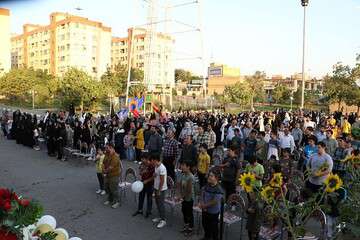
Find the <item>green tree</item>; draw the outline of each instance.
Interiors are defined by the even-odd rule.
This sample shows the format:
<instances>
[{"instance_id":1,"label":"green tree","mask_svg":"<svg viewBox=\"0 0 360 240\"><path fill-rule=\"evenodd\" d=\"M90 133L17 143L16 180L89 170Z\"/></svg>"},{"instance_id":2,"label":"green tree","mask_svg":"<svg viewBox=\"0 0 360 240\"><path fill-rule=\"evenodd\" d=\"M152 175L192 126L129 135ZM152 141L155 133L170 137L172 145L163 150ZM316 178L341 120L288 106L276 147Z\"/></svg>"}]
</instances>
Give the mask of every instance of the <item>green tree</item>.
<instances>
[{"instance_id":1,"label":"green tree","mask_svg":"<svg viewBox=\"0 0 360 240\"><path fill-rule=\"evenodd\" d=\"M188 82L193 79L191 78L193 77L190 71L187 71L183 69L175 69L175 83L180 82Z\"/></svg>"},{"instance_id":2,"label":"green tree","mask_svg":"<svg viewBox=\"0 0 360 240\"><path fill-rule=\"evenodd\" d=\"M126 66L122 65L116 65L116 66L113 72L109 67L107 70L101 77L101 82L103 86L104 91L107 95L120 96L125 94L127 79L127 70Z\"/></svg>"},{"instance_id":3,"label":"green tree","mask_svg":"<svg viewBox=\"0 0 360 240\"><path fill-rule=\"evenodd\" d=\"M232 85L226 86L224 90L224 102L231 103L229 102L240 104L238 105L243 106L249 103L249 102L253 96L251 92L251 89L247 82L237 82L236 84Z\"/></svg>"},{"instance_id":4,"label":"green tree","mask_svg":"<svg viewBox=\"0 0 360 240\"><path fill-rule=\"evenodd\" d=\"M58 97L62 98L62 106L66 107L72 103L75 106L79 106L83 112L84 107L93 107L96 102L104 93L100 83L94 79L85 72L81 70L75 68L71 68L65 73L64 77L60 81L60 88L58 92Z\"/></svg>"},{"instance_id":5,"label":"green tree","mask_svg":"<svg viewBox=\"0 0 360 240\"><path fill-rule=\"evenodd\" d=\"M182 91L182 96L186 96L188 91L187 92L187 88L183 88Z\"/></svg>"},{"instance_id":6,"label":"green tree","mask_svg":"<svg viewBox=\"0 0 360 240\"><path fill-rule=\"evenodd\" d=\"M266 74L265 73L260 71L256 71L254 75L246 77L245 80L248 86L248 93L250 96L250 105L252 110L254 110L254 102L256 97L262 98L264 95L264 91L263 86L264 86L263 82L266 76Z\"/></svg>"},{"instance_id":7,"label":"green tree","mask_svg":"<svg viewBox=\"0 0 360 240\"><path fill-rule=\"evenodd\" d=\"M288 101L290 98L291 94L291 90L287 87L283 85L277 85L274 90L273 90L271 95L273 100L276 102L274 103L284 102Z\"/></svg>"},{"instance_id":8,"label":"green tree","mask_svg":"<svg viewBox=\"0 0 360 240\"><path fill-rule=\"evenodd\" d=\"M352 74L355 81L345 99L346 104L351 105L357 106L358 110L357 109L358 114L360 110L360 86L359 88L360 80L360 64L357 64L355 68L352 69Z\"/></svg>"},{"instance_id":9,"label":"green tree","mask_svg":"<svg viewBox=\"0 0 360 240\"><path fill-rule=\"evenodd\" d=\"M334 67L332 75L329 75L325 77L324 93L330 100L332 102L338 103L338 110L340 110L341 102L345 101L355 83L356 78L355 77L354 70L349 67L351 66L345 65L347 66L340 64L342 63L337 63Z\"/></svg>"}]
</instances>

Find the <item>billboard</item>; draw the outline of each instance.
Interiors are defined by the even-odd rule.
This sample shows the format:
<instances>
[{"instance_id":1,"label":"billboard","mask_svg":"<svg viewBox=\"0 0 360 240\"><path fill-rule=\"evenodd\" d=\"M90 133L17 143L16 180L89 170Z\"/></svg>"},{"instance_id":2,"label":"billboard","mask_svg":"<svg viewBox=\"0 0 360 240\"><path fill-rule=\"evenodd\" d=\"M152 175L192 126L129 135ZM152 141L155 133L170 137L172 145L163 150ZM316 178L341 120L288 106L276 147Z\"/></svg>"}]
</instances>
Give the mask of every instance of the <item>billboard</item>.
<instances>
[{"instance_id":1,"label":"billboard","mask_svg":"<svg viewBox=\"0 0 360 240\"><path fill-rule=\"evenodd\" d=\"M219 67L209 67L208 74L209 77L222 77L223 75L223 67L221 66Z\"/></svg>"}]
</instances>

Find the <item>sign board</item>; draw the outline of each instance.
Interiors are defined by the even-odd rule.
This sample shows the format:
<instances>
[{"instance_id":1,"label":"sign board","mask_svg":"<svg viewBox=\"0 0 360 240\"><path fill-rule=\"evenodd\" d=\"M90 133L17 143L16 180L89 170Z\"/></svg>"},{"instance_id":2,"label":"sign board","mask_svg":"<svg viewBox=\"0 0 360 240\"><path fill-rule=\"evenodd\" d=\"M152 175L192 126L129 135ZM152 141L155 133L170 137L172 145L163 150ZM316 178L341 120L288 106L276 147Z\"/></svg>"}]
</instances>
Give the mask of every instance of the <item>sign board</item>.
<instances>
[{"instance_id":1,"label":"sign board","mask_svg":"<svg viewBox=\"0 0 360 240\"><path fill-rule=\"evenodd\" d=\"M222 77L223 75L223 67L210 67L209 70L208 74L210 78L211 77Z\"/></svg>"}]
</instances>

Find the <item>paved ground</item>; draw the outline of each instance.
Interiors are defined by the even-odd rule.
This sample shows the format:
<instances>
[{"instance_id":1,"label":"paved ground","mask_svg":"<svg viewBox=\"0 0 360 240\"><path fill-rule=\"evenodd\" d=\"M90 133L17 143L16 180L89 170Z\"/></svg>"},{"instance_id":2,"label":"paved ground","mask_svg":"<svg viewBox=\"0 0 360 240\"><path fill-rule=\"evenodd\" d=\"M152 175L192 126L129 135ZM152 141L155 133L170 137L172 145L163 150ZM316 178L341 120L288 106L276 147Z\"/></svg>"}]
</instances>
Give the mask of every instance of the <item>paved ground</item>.
<instances>
[{"instance_id":1,"label":"paved ground","mask_svg":"<svg viewBox=\"0 0 360 240\"><path fill-rule=\"evenodd\" d=\"M114 240L125 239L129 240L136 239L158 240L165 239L169 240L184 239L183 235L179 233L182 222L180 210L176 212L173 226L167 226L161 230L156 229L150 219L145 219L142 217L130 217L136 208L133 194L129 193L122 206L118 209L114 210L102 204L105 198L94 193L97 188L97 182L94 165L79 164L76 161L64 162L48 157L45 151L36 151L0 137L0 186L12 188L20 194L32 197L40 201L43 205L45 210L45 214L53 215L58 220L58 226L67 229L71 236L76 236L80 237L84 240ZM241 239L238 231L239 227L235 226L230 230L229 239ZM194 235L190 239L199 239L201 236Z\"/></svg>"}]
</instances>

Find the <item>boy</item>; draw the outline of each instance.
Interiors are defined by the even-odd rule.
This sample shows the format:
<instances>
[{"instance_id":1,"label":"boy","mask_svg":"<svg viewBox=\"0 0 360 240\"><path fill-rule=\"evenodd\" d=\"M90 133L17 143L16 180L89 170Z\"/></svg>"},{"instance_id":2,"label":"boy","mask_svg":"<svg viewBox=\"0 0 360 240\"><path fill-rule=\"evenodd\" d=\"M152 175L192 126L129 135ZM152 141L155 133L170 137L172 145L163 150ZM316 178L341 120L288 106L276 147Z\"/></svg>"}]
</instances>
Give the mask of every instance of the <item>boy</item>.
<instances>
[{"instance_id":1,"label":"boy","mask_svg":"<svg viewBox=\"0 0 360 240\"><path fill-rule=\"evenodd\" d=\"M226 197L226 201L230 195L234 193L236 193L236 184L240 174L240 164L237 158L238 158L238 150L235 146L231 146L228 152L228 157L224 160L223 164L219 165L223 170L222 185L225 191Z\"/></svg>"},{"instance_id":2,"label":"boy","mask_svg":"<svg viewBox=\"0 0 360 240\"><path fill-rule=\"evenodd\" d=\"M103 205L107 205L111 204L111 206L114 210L120 206L119 199L118 187L120 174L121 170L120 169L120 160L119 155L115 152L114 145L113 145L109 143L106 146L106 152L104 160L104 169L103 169L105 181L105 187L106 191L108 194L108 200Z\"/></svg>"},{"instance_id":3,"label":"boy","mask_svg":"<svg viewBox=\"0 0 360 240\"><path fill-rule=\"evenodd\" d=\"M223 196L223 192L219 184L220 172L218 169L212 169L209 173L208 180L208 184L204 188L202 192L199 207L202 211L202 223L204 230L205 235L203 239L204 240L208 239L217 240L219 239L219 215L221 207L221 200Z\"/></svg>"},{"instance_id":4,"label":"boy","mask_svg":"<svg viewBox=\"0 0 360 240\"><path fill-rule=\"evenodd\" d=\"M183 162L182 164L181 162L181 167L182 173L178 182L178 186L180 195L180 199L182 199L182 210L184 221L184 227L182 231L185 235L186 236L188 236L192 234L194 223L193 211L194 195L194 177L192 173L191 172L191 164L187 162Z\"/></svg>"},{"instance_id":5,"label":"boy","mask_svg":"<svg viewBox=\"0 0 360 240\"><path fill-rule=\"evenodd\" d=\"M144 186L143 190L140 192L139 197L138 210L131 216L135 216L139 214L143 215L143 204L146 196L147 200L147 205L145 218L148 218L150 214L151 216L152 206L152 196L154 189L153 190L154 180L154 174L155 170L153 165L151 164L150 157L147 153L142 153L141 155L142 163L139 168L139 172L141 177L141 181L143 182Z\"/></svg>"},{"instance_id":6,"label":"boy","mask_svg":"<svg viewBox=\"0 0 360 240\"><path fill-rule=\"evenodd\" d=\"M156 228L162 228L166 226L165 213L165 196L167 188L167 172L165 166L161 163L160 156L157 154L153 154L151 157L151 163L155 166L154 179L155 200L159 213L159 218L155 218L152 220L154 223L158 223Z\"/></svg>"},{"instance_id":7,"label":"boy","mask_svg":"<svg viewBox=\"0 0 360 240\"><path fill-rule=\"evenodd\" d=\"M205 144L201 144L199 148L200 154L199 152L198 159L198 175L200 188L202 188L206 183L206 175L209 169L210 163L210 157L207 152L207 145Z\"/></svg>"},{"instance_id":8,"label":"boy","mask_svg":"<svg viewBox=\"0 0 360 240\"><path fill-rule=\"evenodd\" d=\"M247 166L246 165L245 172L249 173L253 173L255 175L255 179L254 186L259 189L262 187L262 180L265 172L263 166L257 162L257 160L256 156L252 156L249 160L249 164Z\"/></svg>"}]
</instances>

